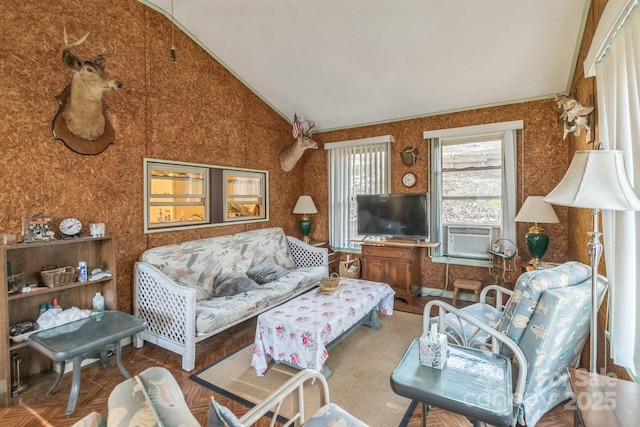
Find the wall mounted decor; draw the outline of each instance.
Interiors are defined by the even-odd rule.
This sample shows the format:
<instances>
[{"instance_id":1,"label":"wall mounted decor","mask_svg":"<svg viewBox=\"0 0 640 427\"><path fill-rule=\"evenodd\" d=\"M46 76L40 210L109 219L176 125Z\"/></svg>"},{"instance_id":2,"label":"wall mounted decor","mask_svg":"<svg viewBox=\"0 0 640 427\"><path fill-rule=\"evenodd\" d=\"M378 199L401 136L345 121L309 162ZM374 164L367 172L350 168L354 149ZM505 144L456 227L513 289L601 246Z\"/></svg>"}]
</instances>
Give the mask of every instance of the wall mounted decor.
<instances>
[{"instance_id":1,"label":"wall mounted decor","mask_svg":"<svg viewBox=\"0 0 640 427\"><path fill-rule=\"evenodd\" d=\"M63 62L74 71L71 83L56 99L59 105L59 109L52 122L52 131L54 138L63 141L67 147L80 154L98 154L106 149L110 144L114 143L114 131L106 115L107 106L102 102L102 95L104 91L121 89L122 84L119 80L110 77L105 73L106 58L115 54L115 49L111 52L104 52L89 60L83 60L77 57L71 52L72 48L81 45L86 40L89 33L73 43L69 43L65 27L64 32L64 42L65 48L62 55Z\"/></svg>"},{"instance_id":2,"label":"wall mounted decor","mask_svg":"<svg viewBox=\"0 0 640 427\"><path fill-rule=\"evenodd\" d=\"M292 131L292 135L296 140L292 146L284 148L281 153L280 162L282 169L286 172L291 171L307 149L317 149L317 143L311 139L312 129L316 124L307 120L301 122L297 114L294 114L294 118ZM303 123L308 123L308 128L304 130Z\"/></svg>"},{"instance_id":3,"label":"wall mounted decor","mask_svg":"<svg viewBox=\"0 0 640 427\"><path fill-rule=\"evenodd\" d=\"M415 163L417 158L418 153L417 148L407 146L401 150L400 154L402 161L405 166L413 166Z\"/></svg>"},{"instance_id":4,"label":"wall mounted decor","mask_svg":"<svg viewBox=\"0 0 640 427\"><path fill-rule=\"evenodd\" d=\"M563 135L564 140L569 133L573 132L575 136L580 136L583 129L585 129L587 142L592 141L590 124L594 120L590 120L590 116L594 109L593 105L586 107L582 105L575 99L565 94L559 94L554 98L558 106L558 118L563 121L563 126L564 130Z\"/></svg>"}]
</instances>

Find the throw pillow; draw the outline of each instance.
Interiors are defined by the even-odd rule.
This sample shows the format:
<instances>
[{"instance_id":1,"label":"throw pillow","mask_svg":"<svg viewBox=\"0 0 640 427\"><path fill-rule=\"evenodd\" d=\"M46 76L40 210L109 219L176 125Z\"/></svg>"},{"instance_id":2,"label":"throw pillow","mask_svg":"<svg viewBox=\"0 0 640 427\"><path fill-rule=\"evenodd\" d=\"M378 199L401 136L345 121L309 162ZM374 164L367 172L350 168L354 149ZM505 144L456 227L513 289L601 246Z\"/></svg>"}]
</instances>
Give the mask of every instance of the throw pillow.
<instances>
[{"instance_id":1,"label":"throw pillow","mask_svg":"<svg viewBox=\"0 0 640 427\"><path fill-rule=\"evenodd\" d=\"M272 282L279 279L287 274L288 270L278 265L271 260L267 259L252 267L247 271L247 276L255 281L259 284L263 284Z\"/></svg>"},{"instance_id":2,"label":"throw pillow","mask_svg":"<svg viewBox=\"0 0 640 427\"><path fill-rule=\"evenodd\" d=\"M243 274L233 273L221 273L215 278L214 285L213 296L216 297L232 296L240 293L259 289L258 283Z\"/></svg>"},{"instance_id":3,"label":"throw pillow","mask_svg":"<svg viewBox=\"0 0 640 427\"><path fill-rule=\"evenodd\" d=\"M216 402L213 395L210 400L210 404L208 412L208 427L242 427L237 417L227 408L221 405Z\"/></svg>"}]
</instances>

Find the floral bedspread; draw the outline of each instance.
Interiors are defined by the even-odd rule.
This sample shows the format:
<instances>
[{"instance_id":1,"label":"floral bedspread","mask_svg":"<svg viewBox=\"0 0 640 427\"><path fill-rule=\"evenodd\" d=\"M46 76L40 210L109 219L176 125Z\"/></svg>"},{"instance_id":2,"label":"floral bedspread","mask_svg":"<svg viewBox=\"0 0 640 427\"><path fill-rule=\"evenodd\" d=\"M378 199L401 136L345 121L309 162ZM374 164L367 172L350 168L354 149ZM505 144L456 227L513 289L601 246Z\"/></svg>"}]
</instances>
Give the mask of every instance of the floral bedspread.
<instances>
[{"instance_id":1,"label":"floral bedspread","mask_svg":"<svg viewBox=\"0 0 640 427\"><path fill-rule=\"evenodd\" d=\"M371 311L376 309L383 314L391 315L393 311L394 291L388 284L354 279L340 278L341 288L331 293L323 293L318 289L313 290L258 316L252 365L256 370L258 376L263 376L267 368L267 355L274 360L294 364L303 369L308 367L321 373L324 363L329 356L326 346L362 319Z\"/></svg>"}]
</instances>

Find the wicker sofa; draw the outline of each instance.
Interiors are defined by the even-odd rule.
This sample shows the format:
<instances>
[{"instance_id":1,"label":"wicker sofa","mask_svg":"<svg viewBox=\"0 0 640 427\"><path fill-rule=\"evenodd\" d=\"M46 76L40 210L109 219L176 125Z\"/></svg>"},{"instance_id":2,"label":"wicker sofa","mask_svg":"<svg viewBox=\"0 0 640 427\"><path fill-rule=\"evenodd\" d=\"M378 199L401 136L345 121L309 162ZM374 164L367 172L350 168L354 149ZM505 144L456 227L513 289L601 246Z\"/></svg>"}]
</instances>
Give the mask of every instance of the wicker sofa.
<instances>
[{"instance_id":1,"label":"wicker sofa","mask_svg":"<svg viewBox=\"0 0 640 427\"><path fill-rule=\"evenodd\" d=\"M328 249L313 247L291 236L286 236L281 228L266 228L229 235L152 248L144 252L135 266L134 277L134 314L147 321L148 329L134 336L134 346L140 348L147 341L182 355L182 368L188 372L194 368L196 343L223 331L309 290L319 284L320 279L328 274Z\"/></svg>"}]
</instances>

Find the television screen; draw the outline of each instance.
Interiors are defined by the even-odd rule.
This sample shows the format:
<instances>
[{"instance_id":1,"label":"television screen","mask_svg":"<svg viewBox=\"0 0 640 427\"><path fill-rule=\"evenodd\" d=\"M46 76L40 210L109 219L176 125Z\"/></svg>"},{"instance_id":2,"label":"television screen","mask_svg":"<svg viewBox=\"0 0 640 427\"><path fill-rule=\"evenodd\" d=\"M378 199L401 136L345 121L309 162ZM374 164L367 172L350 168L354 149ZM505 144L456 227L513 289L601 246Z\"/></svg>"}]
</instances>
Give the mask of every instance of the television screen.
<instances>
[{"instance_id":1,"label":"television screen","mask_svg":"<svg viewBox=\"0 0 640 427\"><path fill-rule=\"evenodd\" d=\"M378 236L411 237L429 239L429 202L428 193L406 194L373 194L357 196L357 204L358 234L365 236Z\"/></svg>"}]
</instances>

